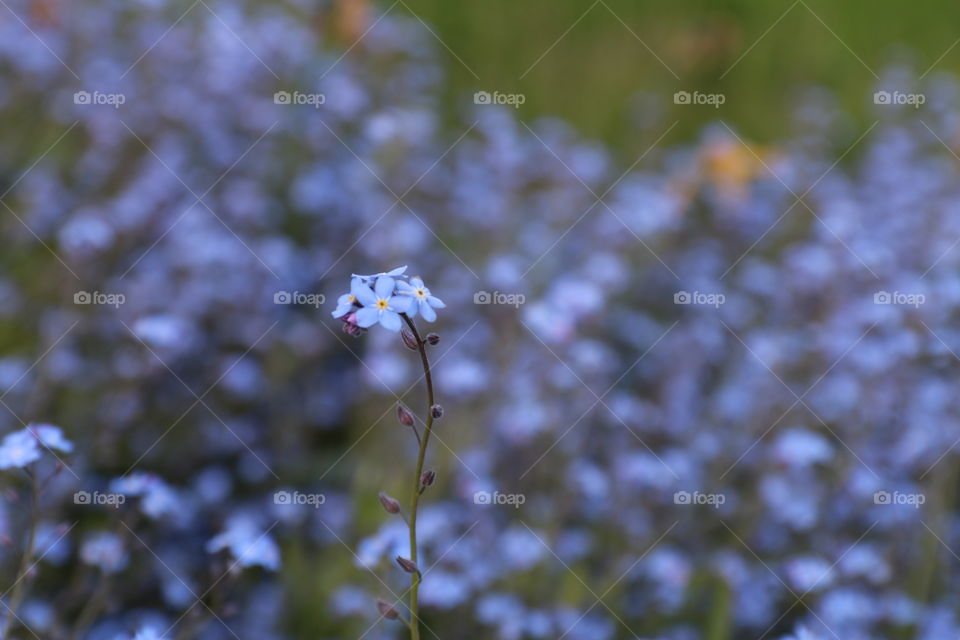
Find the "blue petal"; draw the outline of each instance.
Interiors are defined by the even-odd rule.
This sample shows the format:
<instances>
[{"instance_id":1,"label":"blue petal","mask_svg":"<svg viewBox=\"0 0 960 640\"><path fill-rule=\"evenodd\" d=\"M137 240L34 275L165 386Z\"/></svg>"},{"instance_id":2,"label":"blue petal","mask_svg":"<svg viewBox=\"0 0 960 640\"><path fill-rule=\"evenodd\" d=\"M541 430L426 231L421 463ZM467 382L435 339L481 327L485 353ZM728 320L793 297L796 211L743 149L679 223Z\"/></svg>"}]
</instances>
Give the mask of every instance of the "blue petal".
<instances>
[{"instance_id":1,"label":"blue petal","mask_svg":"<svg viewBox=\"0 0 960 640\"><path fill-rule=\"evenodd\" d=\"M430 305L435 308L446 308L446 305L438 298L434 296L428 296L427 300Z\"/></svg>"},{"instance_id":2,"label":"blue petal","mask_svg":"<svg viewBox=\"0 0 960 640\"><path fill-rule=\"evenodd\" d=\"M410 281L414 288L425 288L424 285L423 281L418 275L417 277L413 277Z\"/></svg>"},{"instance_id":3,"label":"blue petal","mask_svg":"<svg viewBox=\"0 0 960 640\"><path fill-rule=\"evenodd\" d=\"M375 295L368 285L364 284L362 280L358 278L354 278L351 283L351 293L360 303L366 306L371 306L375 305L377 300Z\"/></svg>"},{"instance_id":4,"label":"blue petal","mask_svg":"<svg viewBox=\"0 0 960 640\"><path fill-rule=\"evenodd\" d=\"M396 268L386 273L385 275L390 276L399 276L403 274L407 269L407 265L400 267Z\"/></svg>"},{"instance_id":5,"label":"blue petal","mask_svg":"<svg viewBox=\"0 0 960 640\"><path fill-rule=\"evenodd\" d=\"M347 294L340 295L337 301L337 305L351 304L351 295L353 295L349 293Z\"/></svg>"},{"instance_id":6,"label":"blue petal","mask_svg":"<svg viewBox=\"0 0 960 640\"><path fill-rule=\"evenodd\" d=\"M425 302L422 302L418 305L422 318L428 322L434 322L436 319L436 313L430 305Z\"/></svg>"},{"instance_id":7,"label":"blue petal","mask_svg":"<svg viewBox=\"0 0 960 640\"><path fill-rule=\"evenodd\" d=\"M405 295L413 295L415 289L410 284L404 281L397 281L396 285L398 292Z\"/></svg>"},{"instance_id":8,"label":"blue petal","mask_svg":"<svg viewBox=\"0 0 960 640\"><path fill-rule=\"evenodd\" d=\"M347 303L345 304L339 304L336 309L332 313L333 318L339 318L345 315L350 312L353 307L353 303Z\"/></svg>"},{"instance_id":9,"label":"blue petal","mask_svg":"<svg viewBox=\"0 0 960 640\"><path fill-rule=\"evenodd\" d=\"M380 314L378 310L372 307L365 307L357 311L357 318L356 316L357 325L363 328L367 328L377 323L380 319Z\"/></svg>"},{"instance_id":10,"label":"blue petal","mask_svg":"<svg viewBox=\"0 0 960 640\"><path fill-rule=\"evenodd\" d=\"M392 311L386 310L381 313L380 318L380 324L385 328L392 331L399 331L401 324L401 320L399 315Z\"/></svg>"},{"instance_id":11,"label":"blue petal","mask_svg":"<svg viewBox=\"0 0 960 640\"><path fill-rule=\"evenodd\" d=\"M379 277L376 282L374 288L377 298L382 299L387 299L393 294L395 287L395 280L391 277L385 275Z\"/></svg>"},{"instance_id":12,"label":"blue petal","mask_svg":"<svg viewBox=\"0 0 960 640\"><path fill-rule=\"evenodd\" d=\"M414 300L410 296L400 295L398 296L392 296L388 302L390 309L399 313L406 313L413 305Z\"/></svg>"}]
</instances>

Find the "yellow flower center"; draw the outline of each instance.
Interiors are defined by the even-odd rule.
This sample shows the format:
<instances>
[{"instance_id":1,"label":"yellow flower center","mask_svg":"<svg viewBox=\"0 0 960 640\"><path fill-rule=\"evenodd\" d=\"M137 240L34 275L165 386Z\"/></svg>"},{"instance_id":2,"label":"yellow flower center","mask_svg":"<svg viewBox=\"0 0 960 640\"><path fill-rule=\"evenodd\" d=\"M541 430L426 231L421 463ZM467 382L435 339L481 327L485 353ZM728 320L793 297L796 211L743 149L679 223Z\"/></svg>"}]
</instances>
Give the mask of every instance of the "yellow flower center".
<instances>
[{"instance_id":1,"label":"yellow flower center","mask_svg":"<svg viewBox=\"0 0 960 640\"><path fill-rule=\"evenodd\" d=\"M348 302L351 303L355 302L356 299L355 298L351 293L348 298Z\"/></svg>"},{"instance_id":2,"label":"yellow flower center","mask_svg":"<svg viewBox=\"0 0 960 640\"><path fill-rule=\"evenodd\" d=\"M415 293L418 298L423 299L427 296L424 289L420 288L421 289L417 289Z\"/></svg>"},{"instance_id":3,"label":"yellow flower center","mask_svg":"<svg viewBox=\"0 0 960 640\"><path fill-rule=\"evenodd\" d=\"M378 299L378 300L376 304L377 308L381 310L386 310L388 307L388 301L384 299Z\"/></svg>"}]
</instances>

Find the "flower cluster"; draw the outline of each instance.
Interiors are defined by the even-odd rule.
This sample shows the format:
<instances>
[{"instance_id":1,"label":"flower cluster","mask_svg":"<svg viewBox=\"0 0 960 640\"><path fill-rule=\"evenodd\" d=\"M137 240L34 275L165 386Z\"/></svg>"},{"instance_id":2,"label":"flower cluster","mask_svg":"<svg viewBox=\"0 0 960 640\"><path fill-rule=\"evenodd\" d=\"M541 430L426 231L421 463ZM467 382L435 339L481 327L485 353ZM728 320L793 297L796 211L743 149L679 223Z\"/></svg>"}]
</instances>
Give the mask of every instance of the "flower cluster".
<instances>
[{"instance_id":1,"label":"flower cluster","mask_svg":"<svg viewBox=\"0 0 960 640\"><path fill-rule=\"evenodd\" d=\"M418 315L428 322L434 322L437 316L435 310L447 306L438 298L433 296L420 277L407 278L405 274L407 267L403 266L384 273L369 275L352 275L350 292L339 297L337 301L337 308L332 312L333 318L343 318L345 331L352 335L358 335L365 329L378 324L391 331L399 331L401 327L401 313L413 318Z\"/></svg>"},{"instance_id":2,"label":"flower cluster","mask_svg":"<svg viewBox=\"0 0 960 640\"><path fill-rule=\"evenodd\" d=\"M54 450L69 454L73 449L73 444L65 438L60 428L56 426L47 424L31 424L23 429L9 433L5 436L0 444L0 469L23 468L40 459L45 449L55 455Z\"/></svg>"}]
</instances>

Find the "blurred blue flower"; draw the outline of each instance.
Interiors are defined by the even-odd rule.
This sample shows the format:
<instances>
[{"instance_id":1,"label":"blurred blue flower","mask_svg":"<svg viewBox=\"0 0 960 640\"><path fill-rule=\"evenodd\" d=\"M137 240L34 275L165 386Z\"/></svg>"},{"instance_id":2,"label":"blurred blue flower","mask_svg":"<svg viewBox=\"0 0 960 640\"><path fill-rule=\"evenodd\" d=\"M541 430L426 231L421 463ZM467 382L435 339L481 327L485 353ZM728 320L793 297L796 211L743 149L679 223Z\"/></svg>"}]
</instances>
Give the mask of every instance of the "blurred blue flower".
<instances>
[{"instance_id":1,"label":"blurred blue flower","mask_svg":"<svg viewBox=\"0 0 960 640\"><path fill-rule=\"evenodd\" d=\"M73 444L65 438L60 428L56 426L48 424L30 424L27 428L39 441L44 446L50 449L56 449L65 453L71 453L73 450Z\"/></svg>"},{"instance_id":2,"label":"blurred blue flower","mask_svg":"<svg viewBox=\"0 0 960 640\"><path fill-rule=\"evenodd\" d=\"M273 538L263 531L247 516L239 515L229 519L224 530L209 541L206 546L207 552L214 553L226 549L230 552L238 566L246 568L258 565L270 570L278 570L280 566L280 552Z\"/></svg>"},{"instance_id":3,"label":"blurred blue flower","mask_svg":"<svg viewBox=\"0 0 960 640\"><path fill-rule=\"evenodd\" d=\"M22 468L40 459L42 453L39 447L37 438L27 430L19 430L6 435L0 445L0 469Z\"/></svg>"},{"instance_id":4,"label":"blurred blue flower","mask_svg":"<svg viewBox=\"0 0 960 640\"><path fill-rule=\"evenodd\" d=\"M86 539L81 547L80 556L84 563L100 568L104 573L115 573L121 571L128 565L128 555L121 538L113 533L104 531L95 533Z\"/></svg>"},{"instance_id":5,"label":"blurred blue flower","mask_svg":"<svg viewBox=\"0 0 960 640\"><path fill-rule=\"evenodd\" d=\"M153 626L141 628L134 637L133 640L165 640L164 636Z\"/></svg>"},{"instance_id":6,"label":"blurred blue flower","mask_svg":"<svg viewBox=\"0 0 960 640\"><path fill-rule=\"evenodd\" d=\"M435 308L444 308L447 306L438 298L432 296L430 291L424 284L420 277L412 277L409 283L402 281L396 282L397 289L401 295L410 296L413 302L410 306L408 313L411 318L416 317L418 310L423 319L429 322L434 322L436 318Z\"/></svg>"}]
</instances>

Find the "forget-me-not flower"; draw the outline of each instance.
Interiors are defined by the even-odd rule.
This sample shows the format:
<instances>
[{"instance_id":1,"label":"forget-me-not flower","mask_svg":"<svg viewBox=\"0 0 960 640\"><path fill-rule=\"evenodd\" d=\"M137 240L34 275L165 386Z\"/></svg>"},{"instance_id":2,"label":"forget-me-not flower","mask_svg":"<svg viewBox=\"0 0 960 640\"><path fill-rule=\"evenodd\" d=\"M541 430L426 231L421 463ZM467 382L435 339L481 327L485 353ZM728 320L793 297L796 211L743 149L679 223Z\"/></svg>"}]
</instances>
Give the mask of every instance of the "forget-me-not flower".
<instances>
[{"instance_id":1,"label":"forget-me-not flower","mask_svg":"<svg viewBox=\"0 0 960 640\"><path fill-rule=\"evenodd\" d=\"M424 284L420 277L412 277L409 283L403 281L397 282L396 286L401 295L410 296L413 302L410 306L408 313L411 318L416 316L417 312L428 322L434 322L436 318L435 308L445 308L446 306L440 299L432 295L430 291Z\"/></svg>"},{"instance_id":2,"label":"forget-me-not flower","mask_svg":"<svg viewBox=\"0 0 960 640\"><path fill-rule=\"evenodd\" d=\"M356 322L359 327L366 328L378 323L382 326L392 331L399 331L401 324L400 313L406 313L411 305L411 299L406 296L395 295L395 289L396 281L390 275L381 275L375 282L373 291L358 278L353 280L351 290L352 295L364 306L356 312Z\"/></svg>"},{"instance_id":3,"label":"forget-me-not flower","mask_svg":"<svg viewBox=\"0 0 960 640\"><path fill-rule=\"evenodd\" d=\"M7 434L0 445L0 469L22 468L41 458L42 452L38 444L38 440L29 430L24 429Z\"/></svg>"}]
</instances>

